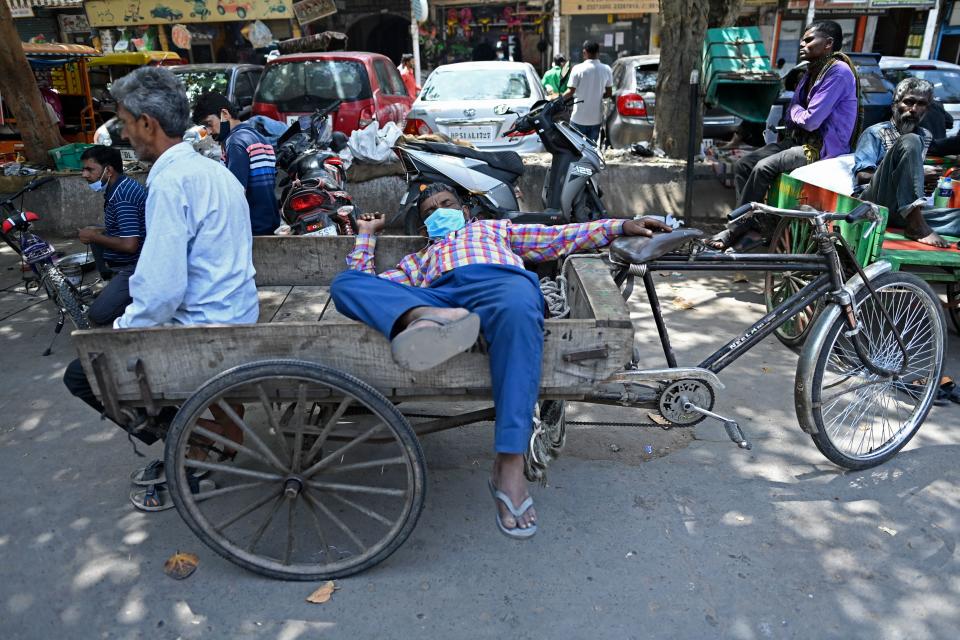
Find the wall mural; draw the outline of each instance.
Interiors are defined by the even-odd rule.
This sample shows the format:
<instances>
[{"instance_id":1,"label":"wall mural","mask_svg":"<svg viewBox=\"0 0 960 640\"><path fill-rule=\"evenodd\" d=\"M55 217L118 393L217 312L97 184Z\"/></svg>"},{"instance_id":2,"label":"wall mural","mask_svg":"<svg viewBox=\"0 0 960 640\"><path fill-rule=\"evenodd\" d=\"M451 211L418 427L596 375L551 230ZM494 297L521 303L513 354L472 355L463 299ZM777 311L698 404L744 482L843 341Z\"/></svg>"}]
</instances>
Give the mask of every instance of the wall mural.
<instances>
[{"instance_id":1,"label":"wall mural","mask_svg":"<svg viewBox=\"0 0 960 640\"><path fill-rule=\"evenodd\" d=\"M243 0L93 0L83 3L90 25L94 27L109 27L174 23L192 23L263 20L288 18L292 16L291 0L271 0L265 1Z\"/></svg>"}]
</instances>

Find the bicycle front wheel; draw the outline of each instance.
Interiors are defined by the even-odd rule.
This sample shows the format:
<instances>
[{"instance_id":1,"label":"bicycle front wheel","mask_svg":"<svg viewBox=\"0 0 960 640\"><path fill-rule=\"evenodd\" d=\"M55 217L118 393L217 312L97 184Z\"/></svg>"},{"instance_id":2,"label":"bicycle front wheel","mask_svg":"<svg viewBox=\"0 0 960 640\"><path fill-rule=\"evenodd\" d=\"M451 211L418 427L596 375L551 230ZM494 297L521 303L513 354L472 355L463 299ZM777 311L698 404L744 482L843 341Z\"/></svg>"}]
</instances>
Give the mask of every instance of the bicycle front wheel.
<instances>
[{"instance_id":1,"label":"bicycle front wheel","mask_svg":"<svg viewBox=\"0 0 960 640\"><path fill-rule=\"evenodd\" d=\"M940 382L946 338L945 323L937 296L925 281L909 273L884 273L871 281L877 295L872 299L865 287L858 292L857 314L861 329L859 337L846 335L848 327L842 314L835 318L819 348L812 355L816 359L812 382L808 388L798 377L796 388L798 406L810 406L817 433L810 434L818 448L832 462L849 469L865 469L887 461L909 442L927 417ZM873 362L883 368L898 370L904 361L893 330L880 312L880 304L885 308L903 339L909 358L906 369L900 376L888 377L871 372L860 360L852 340L860 339Z\"/></svg>"},{"instance_id":2,"label":"bicycle front wheel","mask_svg":"<svg viewBox=\"0 0 960 640\"><path fill-rule=\"evenodd\" d=\"M61 271L55 267L50 267L43 272L43 281L51 298L62 312L68 317L77 329L90 329L90 324L81 302Z\"/></svg>"}]
</instances>

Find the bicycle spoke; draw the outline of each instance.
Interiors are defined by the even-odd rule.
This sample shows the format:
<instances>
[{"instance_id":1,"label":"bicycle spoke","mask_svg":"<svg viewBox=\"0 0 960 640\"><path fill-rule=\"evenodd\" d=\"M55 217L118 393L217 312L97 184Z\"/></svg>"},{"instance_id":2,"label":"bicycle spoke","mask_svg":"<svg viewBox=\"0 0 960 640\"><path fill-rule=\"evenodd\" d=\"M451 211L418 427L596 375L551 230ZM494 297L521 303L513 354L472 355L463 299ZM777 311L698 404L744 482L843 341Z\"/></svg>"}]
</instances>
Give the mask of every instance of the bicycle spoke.
<instances>
[{"instance_id":1,"label":"bicycle spoke","mask_svg":"<svg viewBox=\"0 0 960 640\"><path fill-rule=\"evenodd\" d=\"M338 466L327 471L331 474L336 473L342 473L352 471L386 466L406 464L406 459L402 457L396 457L392 458L388 458Z\"/></svg>"},{"instance_id":2,"label":"bicycle spoke","mask_svg":"<svg viewBox=\"0 0 960 640\"><path fill-rule=\"evenodd\" d=\"M214 442L233 449L246 455L258 461L274 468L281 472L286 472L287 470L280 466L273 464L270 460L245 446L203 427L195 426L191 433L202 436Z\"/></svg>"},{"instance_id":3,"label":"bicycle spoke","mask_svg":"<svg viewBox=\"0 0 960 640\"><path fill-rule=\"evenodd\" d=\"M236 412L232 407L221 398L216 402L220 408L230 419L253 443L269 461L269 465L283 472L287 472L290 468L284 465L256 433ZM233 448L238 448L243 445L231 444L226 443Z\"/></svg>"},{"instance_id":4,"label":"bicycle spoke","mask_svg":"<svg viewBox=\"0 0 960 640\"><path fill-rule=\"evenodd\" d=\"M287 457L290 455L288 451L287 445L280 427L275 417L271 403L262 385L258 383L256 386L258 396L268 420L269 427L275 436L279 449L279 453L281 457Z\"/></svg>"}]
</instances>

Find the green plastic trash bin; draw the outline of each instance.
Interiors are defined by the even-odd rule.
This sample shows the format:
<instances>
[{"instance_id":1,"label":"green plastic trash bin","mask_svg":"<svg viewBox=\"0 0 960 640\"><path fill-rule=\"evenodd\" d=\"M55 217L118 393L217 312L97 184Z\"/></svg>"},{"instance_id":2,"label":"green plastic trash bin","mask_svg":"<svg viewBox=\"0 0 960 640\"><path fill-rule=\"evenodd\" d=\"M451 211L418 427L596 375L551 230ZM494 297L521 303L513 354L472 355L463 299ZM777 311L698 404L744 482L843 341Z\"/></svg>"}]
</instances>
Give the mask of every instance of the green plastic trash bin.
<instances>
[{"instance_id":1,"label":"green plastic trash bin","mask_svg":"<svg viewBox=\"0 0 960 640\"><path fill-rule=\"evenodd\" d=\"M80 157L84 151L95 145L83 143L73 143L49 150L49 154L53 157L57 170L61 171L70 170L82 170L82 163Z\"/></svg>"},{"instance_id":2,"label":"green plastic trash bin","mask_svg":"<svg viewBox=\"0 0 960 640\"><path fill-rule=\"evenodd\" d=\"M778 73L773 71L757 27L733 27L707 30L703 51L703 68L702 81L705 88L705 104L719 107L747 121L765 123L771 106L778 96L781 89L781 80Z\"/></svg>"}]
</instances>

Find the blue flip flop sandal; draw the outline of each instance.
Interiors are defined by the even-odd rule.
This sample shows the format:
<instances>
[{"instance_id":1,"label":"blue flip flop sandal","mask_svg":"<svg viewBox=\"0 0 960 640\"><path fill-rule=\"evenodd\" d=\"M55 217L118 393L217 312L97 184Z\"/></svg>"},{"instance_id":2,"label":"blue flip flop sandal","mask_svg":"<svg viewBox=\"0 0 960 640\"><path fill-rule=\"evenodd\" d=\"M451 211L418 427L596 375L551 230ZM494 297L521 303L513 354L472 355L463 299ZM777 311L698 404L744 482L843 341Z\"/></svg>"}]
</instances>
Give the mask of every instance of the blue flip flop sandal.
<instances>
[{"instance_id":1,"label":"blue flip flop sandal","mask_svg":"<svg viewBox=\"0 0 960 640\"><path fill-rule=\"evenodd\" d=\"M533 498L529 496L524 500L518 508L514 506L512 502L507 495L496 489L492 481L488 478L488 486L492 495L495 500L503 503L514 517L518 519L530 509L534 506ZM512 528L505 527L503 523L498 508L496 511L496 518L497 526L504 535L514 539L528 539L537 533L537 524L535 523L526 528L520 528L519 526Z\"/></svg>"}]
</instances>

